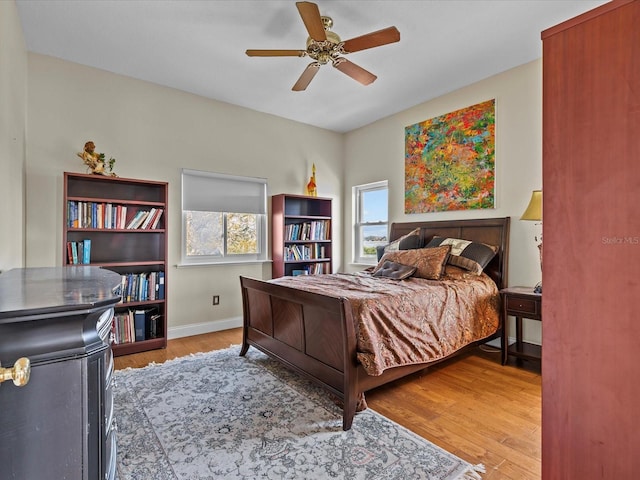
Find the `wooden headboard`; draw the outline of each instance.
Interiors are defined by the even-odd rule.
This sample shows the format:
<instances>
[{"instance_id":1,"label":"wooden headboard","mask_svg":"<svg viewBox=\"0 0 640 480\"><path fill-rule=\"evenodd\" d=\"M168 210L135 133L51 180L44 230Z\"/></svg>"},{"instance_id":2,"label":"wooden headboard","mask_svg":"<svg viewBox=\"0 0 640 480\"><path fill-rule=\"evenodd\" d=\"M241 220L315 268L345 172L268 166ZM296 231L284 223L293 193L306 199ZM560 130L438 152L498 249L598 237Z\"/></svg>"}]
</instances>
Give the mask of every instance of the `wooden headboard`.
<instances>
[{"instance_id":1,"label":"wooden headboard","mask_svg":"<svg viewBox=\"0 0 640 480\"><path fill-rule=\"evenodd\" d=\"M391 223L390 240L392 241L420 227L422 245L427 244L435 235L439 236L457 238L479 242L499 247L498 252L484 271L495 281L499 289L507 287L508 283L509 231L510 226L510 217L481 219L433 221L417 222Z\"/></svg>"}]
</instances>

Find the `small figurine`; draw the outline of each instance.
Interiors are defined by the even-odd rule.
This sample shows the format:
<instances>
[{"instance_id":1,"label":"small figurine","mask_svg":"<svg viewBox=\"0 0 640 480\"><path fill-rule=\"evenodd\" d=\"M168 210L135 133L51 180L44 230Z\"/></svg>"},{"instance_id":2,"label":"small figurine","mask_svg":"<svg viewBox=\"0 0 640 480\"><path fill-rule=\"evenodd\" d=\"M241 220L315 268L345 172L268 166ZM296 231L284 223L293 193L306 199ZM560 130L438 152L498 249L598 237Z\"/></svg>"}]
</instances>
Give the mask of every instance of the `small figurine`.
<instances>
[{"instance_id":1,"label":"small figurine","mask_svg":"<svg viewBox=\"0 0 640 480\"><path fill-rule=\"evenodd\" d=\"M312 176L311 176L309 181L306 186L306 194L309 196L317 197L316 173L315 162L312 166Z\"/></svg>"},{"instance_id":2,"label":"small figurine","mask_svg":"<svg viewBox=\"0 0 640 480\"><path fill-rule=\"evenodd\" d=\"M91 173L96 174L115 177L117 176L112 170L116 160L112 157L106 162L104 153L99 153L95 152L95 145L93 141L89 141L85 143L83 152L76 153L90 169Z\"/></svg>"}]
</instances>

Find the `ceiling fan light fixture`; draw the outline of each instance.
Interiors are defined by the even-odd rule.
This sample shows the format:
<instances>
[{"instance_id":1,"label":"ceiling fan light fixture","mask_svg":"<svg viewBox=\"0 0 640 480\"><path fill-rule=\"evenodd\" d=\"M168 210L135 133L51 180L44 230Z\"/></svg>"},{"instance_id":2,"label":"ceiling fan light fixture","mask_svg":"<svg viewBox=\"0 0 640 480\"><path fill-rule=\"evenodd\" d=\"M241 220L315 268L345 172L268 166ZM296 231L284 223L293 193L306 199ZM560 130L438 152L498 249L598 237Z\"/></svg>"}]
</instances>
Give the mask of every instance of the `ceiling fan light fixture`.
<instances>
[{"instance_id":1,"label":"ceiling fan light fixture","mask_svg":"<svg viewBox=\"0 0 640 480\"><path fill-rule=\"evenodd\" d=\"M331 31L330 29L333 25L333 21L330 17L322 16L321 18L326 36L326 40L320 41L313 39L310 35L307 39L306 46L306 51L308 56L323 65L336 58L342 51L342 42L340 37L336 33Z\"/></svg>"},{"instance_id":2,"label":"ceiling fan light fixture","mask_svg":"<svg viewBox=\"0 0 640 480\"><path fill-rule=\"evenodd\" d=\"M308 56L315 61L309 64L292 89L296 91L302 91L307 87L317 72L320 66L331 62L335 68L362 84L367 85L373 82L377 77L361 67L341 57L343 55L400 41L400 34L396 27L390 27L344 41L336 34L330 30L333 25L331 17L321 16L317 4L306 1L298 1L296 5L309 36L306 43L306 50L247 50L246 55L251 56L301 56Z\"/></svg>"},{"instance_id":3,"label":"ceiling fan light fixture","mask_svg":"<svg viewBox=\"0 0 640 480\"><path fill-rule=\"evenodd\" d=\"M326 43L337 44L341 43L341 38L334 32L330 31L326 31L327 40L325 41L317 41L310 37L307 38L307 46L314 42L320 44Z\"/></svg>"}]
</instances>

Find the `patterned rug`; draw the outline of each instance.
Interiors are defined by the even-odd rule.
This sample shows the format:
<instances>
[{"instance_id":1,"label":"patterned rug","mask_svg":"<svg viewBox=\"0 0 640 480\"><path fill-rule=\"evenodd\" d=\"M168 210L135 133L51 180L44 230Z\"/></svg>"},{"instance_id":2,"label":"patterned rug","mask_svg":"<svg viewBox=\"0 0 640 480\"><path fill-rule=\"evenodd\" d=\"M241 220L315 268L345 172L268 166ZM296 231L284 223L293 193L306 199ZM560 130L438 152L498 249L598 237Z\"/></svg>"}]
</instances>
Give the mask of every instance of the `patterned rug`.
<instances>
[{"instance_id":1,"label":"patterned rug","mask_svg":"<svg viewBox=\"0 0 640 480\"><path fill-rule=\"evenodd\" d=\"M341 411L324 392L296 374L290 372L252 347L244 358L239 356L239 347L235 346L228 349L185 357L140 369L127 369L116 372L115 411L118 427L118 480L233 479L403 479L457 480L480 479L481 466L473 466L423 439L370 409L357 414L351 430L343 432Z\"/></svg>"}]
</instances>

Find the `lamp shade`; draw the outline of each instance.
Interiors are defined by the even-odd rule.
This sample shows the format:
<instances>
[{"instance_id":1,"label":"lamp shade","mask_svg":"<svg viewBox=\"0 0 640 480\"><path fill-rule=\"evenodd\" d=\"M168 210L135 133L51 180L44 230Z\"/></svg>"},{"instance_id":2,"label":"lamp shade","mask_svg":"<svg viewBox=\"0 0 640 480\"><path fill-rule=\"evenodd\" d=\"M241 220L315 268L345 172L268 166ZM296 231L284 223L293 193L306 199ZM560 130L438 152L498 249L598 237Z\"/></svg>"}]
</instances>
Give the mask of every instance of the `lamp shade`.
<instances>
[{"instance_id":1,"label":"lamp shade","mask_svg":"<svg viewBox=\"0 0 640 480\"><path fill-rule=\"evenodd\" d=\"M542 221L542 190L534 190L528 205L525 211L522 215L520 220Z\"/></svg>"}]
</instances>

